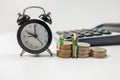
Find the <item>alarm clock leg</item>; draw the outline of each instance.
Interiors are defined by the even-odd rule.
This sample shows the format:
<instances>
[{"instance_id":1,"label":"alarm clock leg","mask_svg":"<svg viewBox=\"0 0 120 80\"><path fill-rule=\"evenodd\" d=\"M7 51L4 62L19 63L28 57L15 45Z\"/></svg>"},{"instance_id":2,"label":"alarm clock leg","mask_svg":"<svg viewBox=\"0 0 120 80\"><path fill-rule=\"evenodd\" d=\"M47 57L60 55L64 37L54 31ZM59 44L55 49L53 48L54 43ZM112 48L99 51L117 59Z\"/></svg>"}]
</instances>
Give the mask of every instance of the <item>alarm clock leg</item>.
<instances>
[{"instance_id":1,"label":"alarm clock leg","mask_svg":"<svg viewBox=\"0 0 120 80\"><path fill-rule=\"evenodd\" d=\"M49 56L53 56L53 55L50 49L47 49L47 52L51 55Z\"/></svg>"},{"instance_id":2,"label":"alarm clock leg","mask_svg":"<svg viewBox=\"0 0 120 80\"><path fill-rule=\"evenodd\" d=\"M20 54L21 57L25 52L25 50L22 50L22 52Z\"/></svg>"}]
</instances>

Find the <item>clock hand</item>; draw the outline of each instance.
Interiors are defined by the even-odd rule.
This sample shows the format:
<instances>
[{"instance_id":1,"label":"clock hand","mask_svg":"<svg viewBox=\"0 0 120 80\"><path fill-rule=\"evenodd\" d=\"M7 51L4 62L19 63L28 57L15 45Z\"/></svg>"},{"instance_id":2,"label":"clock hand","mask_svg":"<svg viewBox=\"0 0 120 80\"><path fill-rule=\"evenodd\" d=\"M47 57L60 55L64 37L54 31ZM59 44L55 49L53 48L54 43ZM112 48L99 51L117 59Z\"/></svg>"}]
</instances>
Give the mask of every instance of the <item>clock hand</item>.
<instances>
[{"instance_id":1,"label":"clock hand","mask_svg":"<svg viewBox=\"0 0 120 80\"><path fill-rule=\"evenodd\" d=\"M28 34L34 37L35 37L35 34L31 33L32 32L27 32Z\"/></svg>"},{"instance_id":2,"label":"clock hand","mask_svg":"<svg viewBox=\"0 0 120 80\"><path fill-rule=\"evenodd\" d=\"M43 43L37 38L36 38L41 44L43 47Z\"/></svg>"},{"instance_id":3,"label":"clock hand","mask_svg":"<svg viewBox=\"0 0 120 80\"><path fill-rule=\"evenodd\" d=\"M29 37L34 37L32 36L26 36Z\"/></svg>"},{"instance_id":4,"label":"clock hand","mask_svg":"<svg viewBox=\"0 0 120 80\"><path fill-rule=\"evenodd\" d=\"M34 24L34 34L36 34L36 24Z\"/></svg>"},{"instance_id":5,"label":"clock hand","mask_svg":"<svg viewBox=\"0 0 120 80\"><path fill-rule=\"evenodd\" d=\"M34 34L30 32L27 32L27 33L37 39L41 44L43 47L43 44L38 38L37 34Z\"/></svg>"}]
</instances>

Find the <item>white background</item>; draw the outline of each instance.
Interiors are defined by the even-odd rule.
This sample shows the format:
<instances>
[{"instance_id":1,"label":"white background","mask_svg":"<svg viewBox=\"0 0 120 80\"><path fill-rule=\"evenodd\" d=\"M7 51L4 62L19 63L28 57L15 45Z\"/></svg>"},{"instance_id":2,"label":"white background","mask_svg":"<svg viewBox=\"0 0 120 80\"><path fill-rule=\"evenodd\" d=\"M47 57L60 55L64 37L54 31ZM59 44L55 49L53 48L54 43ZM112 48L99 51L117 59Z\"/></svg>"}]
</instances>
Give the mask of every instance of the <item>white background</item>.
<instances>
[{"instance_id":1,"label":"white background","mask_svg":"<svg viewBox=\"0 0 120 80\"><path fill-rule=\"evenodd\" d=\"M55 30L59 30L63 29L63 30L70 29L82 28L86 28L93 27L99 24L109 22L120 22L120 4L119 6L120 0L11 0L0 0L0 24L1 24L0 28L0 32L12 32L17 30L18 26L16 23L17 15L18 12L20 12L22 13L24 8L31 6L43 6L41 7L45 8L46 12L50 12L49 11L52 13L53 23L52 28ZM36 14L34 14L34 18L38 17L41 13L41 11L37 11ZM35 11L31 9L31 10L28 11L28 14L33 14L31 12ZM62 28L64 27L64 29Z\"/></svg>"},{"instance_id":2,"label":"white background","mask_svg":"<svg viewBox=\"0 0 120 80\"><path fill-rule=\"evenodd\" d=\"M74 80L105 80L119 80L120 78L119 73L120 75L120 62L119 64L120 56L120 47L119 45L111 46L104 46L102 47L107 49L108 58L104 59L87 58L85 59L66 59L58 58L56 55L56 43L54 39L50 47L50 48L54 54L53 58L48 56L50 55L46 52L43 52L39 57L35 57L35 55L33 55L26 53L22 59L19 55L21 49L18 44L16 40L16 33L19 26L17 25L16 20L18 16L17 15L18 12L22 12L24 8L31 6L40 6L44 8L45 8L46 12L52 12L53 24L50 26L53 32L60 30L80 29L83 28L91 28L99 24L104 23L114 22L116 23L120 22L120 0L0 0L0 53L0 80ZM30 14L32 18L37 18L42 12L35 9L35 11L33 10L28 10L27 14Z\"/></svg>"}]
</instances>

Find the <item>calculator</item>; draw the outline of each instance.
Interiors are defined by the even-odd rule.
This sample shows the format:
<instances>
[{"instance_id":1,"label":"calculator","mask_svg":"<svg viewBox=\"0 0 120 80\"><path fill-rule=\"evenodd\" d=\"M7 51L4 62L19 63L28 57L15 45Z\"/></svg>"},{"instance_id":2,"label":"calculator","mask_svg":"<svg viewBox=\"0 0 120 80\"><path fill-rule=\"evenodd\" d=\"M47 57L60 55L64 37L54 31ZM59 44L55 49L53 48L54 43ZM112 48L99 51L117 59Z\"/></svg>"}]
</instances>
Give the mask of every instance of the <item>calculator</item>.
<instances>
[{"instance_id":1,"label":"calculator","mask_svg":"<svg viewBox=\"0 0 120 80\"><path fill-rule=\"evenodd\" d=\"M93 28L89 29L80 29L65 31L58 31L56 32L56 36L55 36L57 40L59 39L59 35L62 33L64 34L65 40L66 41L71 41L71 36L73 36L73 33L76 33L78 38L79 38L79 42L85 42L89 43L93 46L97 46L112 45L119 45L120 43L120 23L104 23L106 24L101 24Z\"/></svg>"}]
</instances>

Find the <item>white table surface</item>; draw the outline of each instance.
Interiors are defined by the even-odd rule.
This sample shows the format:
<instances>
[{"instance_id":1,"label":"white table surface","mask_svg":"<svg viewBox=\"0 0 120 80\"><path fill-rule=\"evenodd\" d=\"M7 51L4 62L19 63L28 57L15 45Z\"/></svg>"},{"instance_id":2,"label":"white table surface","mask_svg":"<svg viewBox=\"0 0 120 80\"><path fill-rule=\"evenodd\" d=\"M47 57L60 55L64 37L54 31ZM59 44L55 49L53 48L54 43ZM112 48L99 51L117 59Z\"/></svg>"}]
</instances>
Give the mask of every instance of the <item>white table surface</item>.
<instances>
[{"instance_id":1,"label":"white table surface","mask_svg":"<svg viewBox=\"0 0 120 80\"><path fill-rule=\"evenodd\" d=\"M75 59L70 58L68 59L60 58L56 56L56 42L53 38L53 41L50 47L50 48L54 54L53 58L48 56L50 55L46 52L41 53L39 56L40 57L34 57L36 56L28 53L25 53L22 58L21 56L20 58L19 53L20 53L22 49L19 46L17 42L16 35L16 33L9 33L7 34L0 34L0 45L1 43L0 50L0 80L120 80L120 45L108 46L103 46L103 48L106 48L108 57L105 59L88 58L82 59L81 58Z\"/></svg>"}]
</instances>

